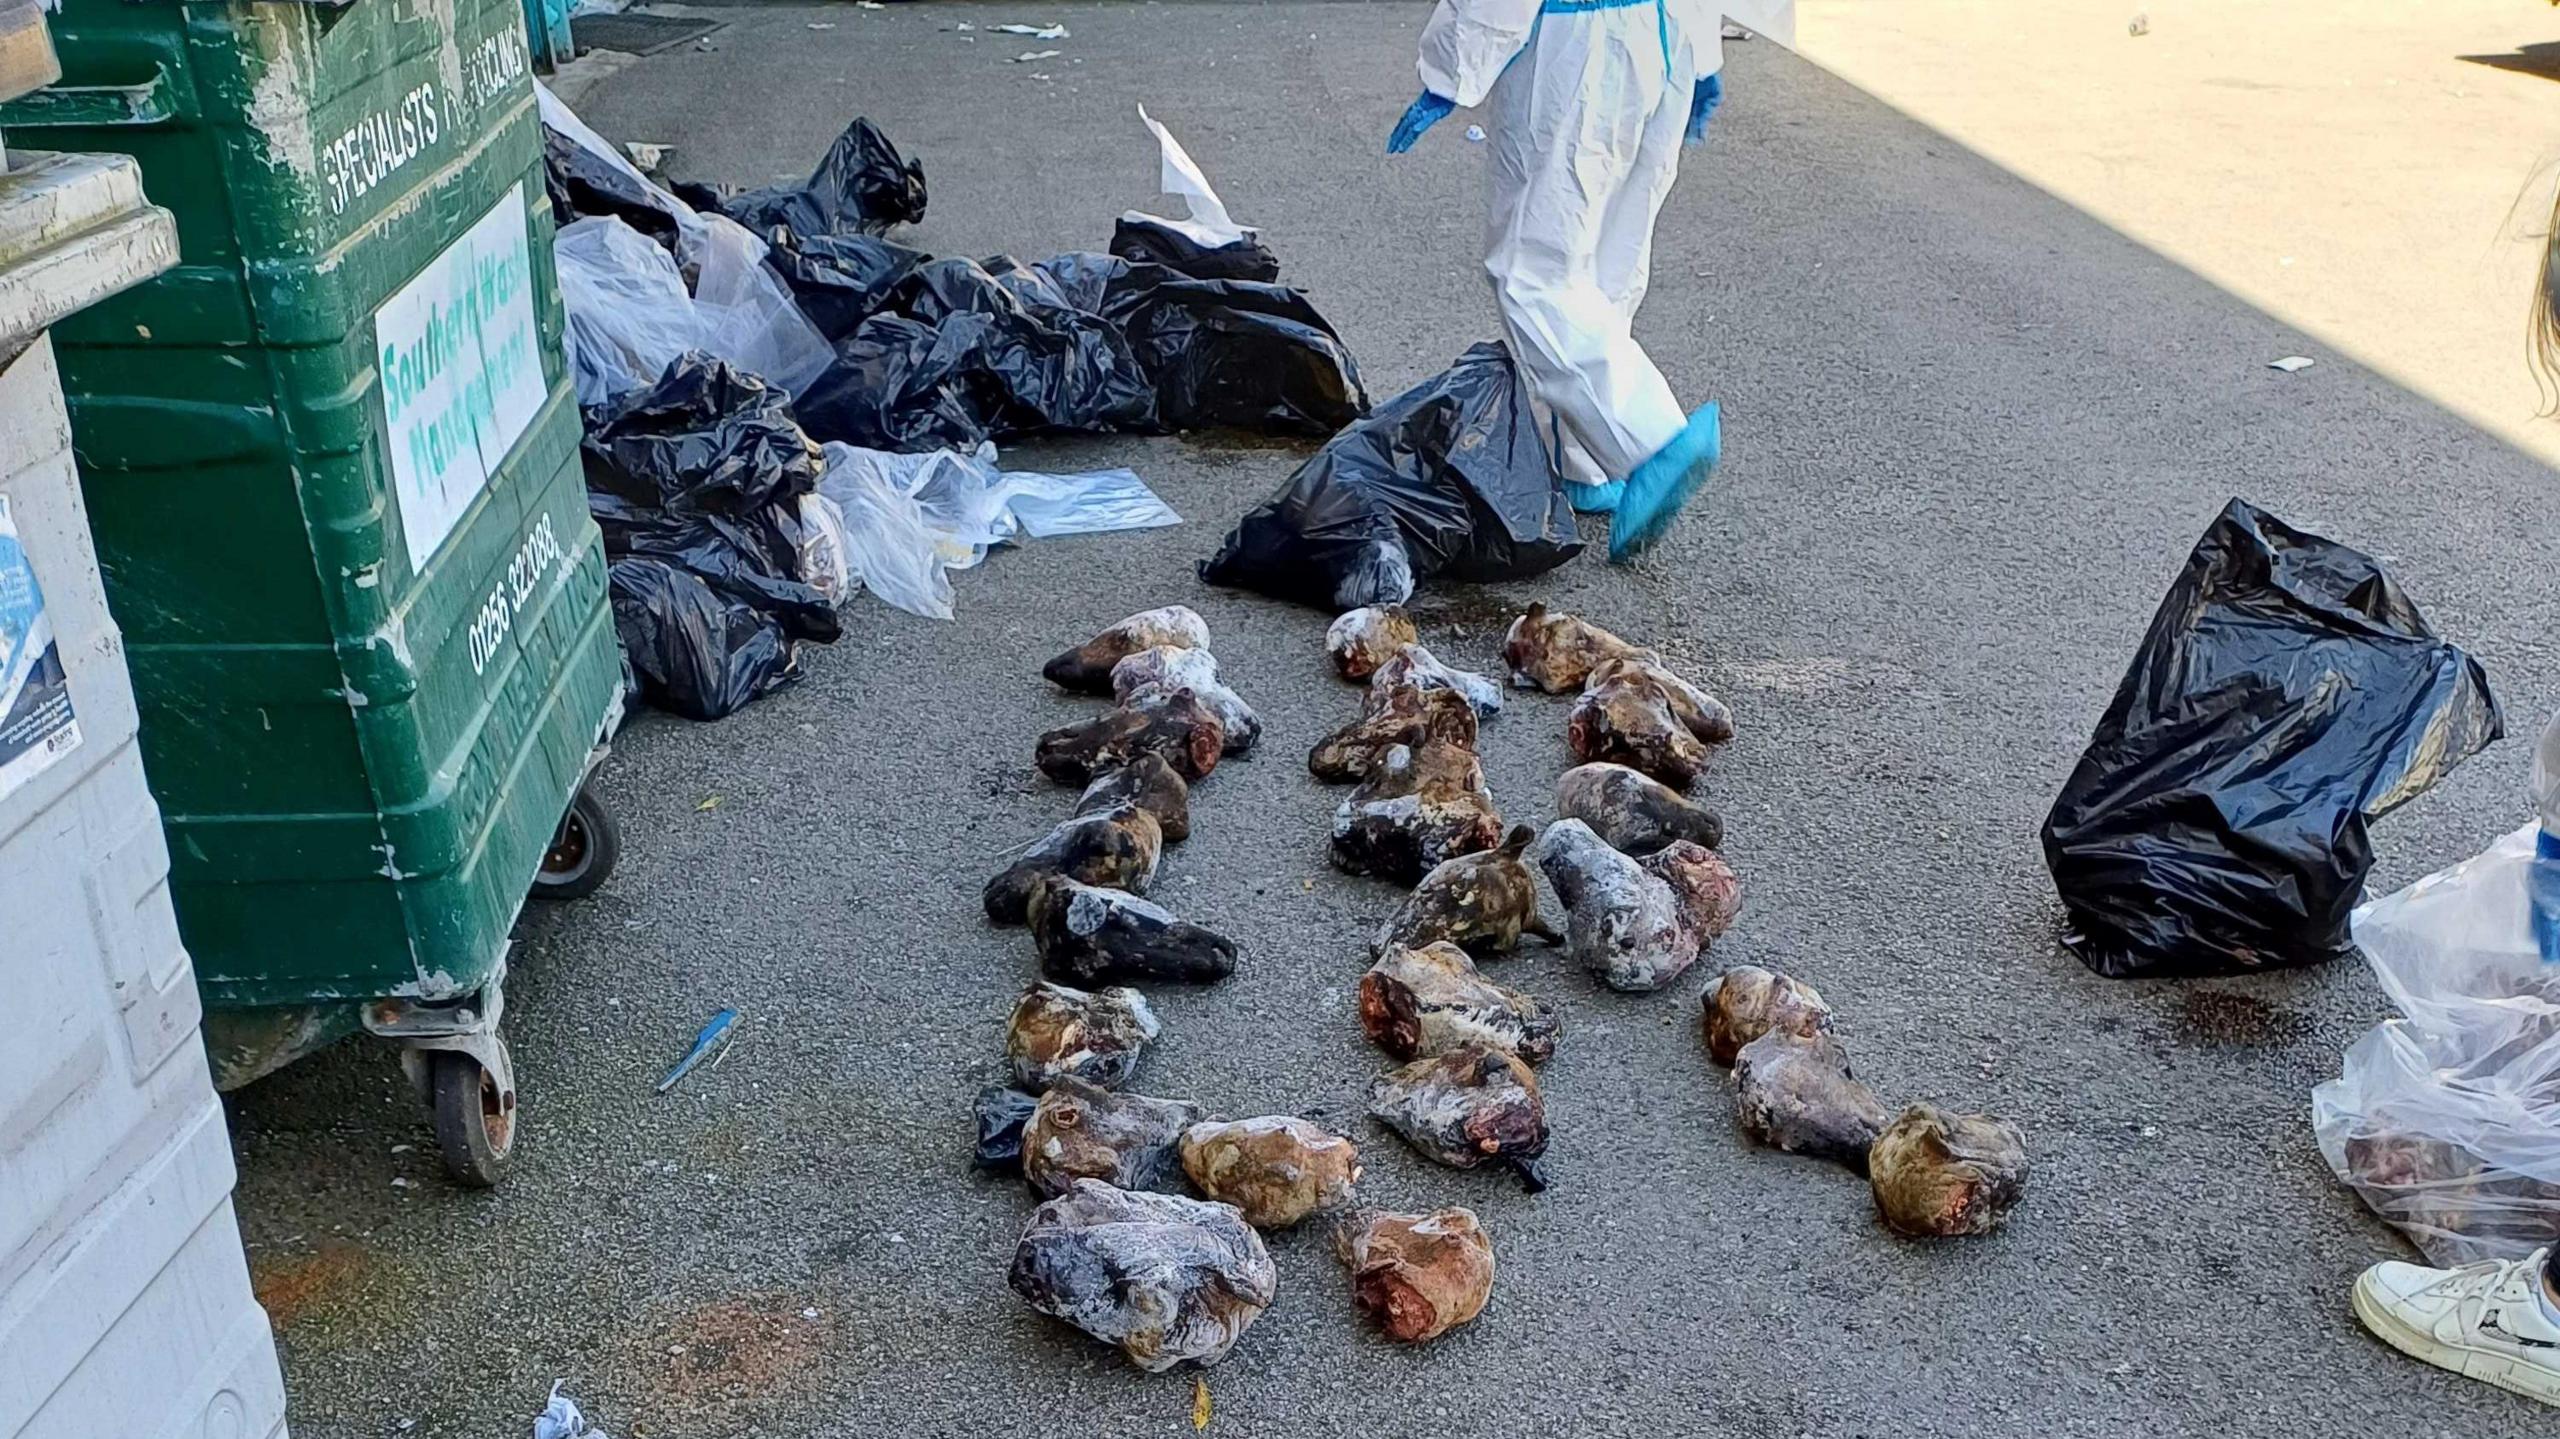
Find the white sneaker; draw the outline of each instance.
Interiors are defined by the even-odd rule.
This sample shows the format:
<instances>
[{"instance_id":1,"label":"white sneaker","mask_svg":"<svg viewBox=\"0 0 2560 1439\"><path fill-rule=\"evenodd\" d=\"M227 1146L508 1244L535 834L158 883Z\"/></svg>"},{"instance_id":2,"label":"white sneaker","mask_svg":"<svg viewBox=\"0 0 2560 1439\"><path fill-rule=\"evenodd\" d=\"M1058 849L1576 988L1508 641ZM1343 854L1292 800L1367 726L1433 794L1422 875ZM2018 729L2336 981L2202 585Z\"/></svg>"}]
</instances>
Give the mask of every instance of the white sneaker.
<instances>
[{"instance_id":1,"label":"white sneaker","mask_svg":"<svg viewBox=\"0 0 2560 1439\"><path fill-rule=\"evenodd\" d=\"M2447 1270L2396 1262L2377 1263L2360 1276L2353 1287L2353 1307L2359 1319L2378 1337L2419 1360L2560 1407L2560 1325L2553 1322L2540 1301L2547 1248L2521 1260L2488 1262Z\"/></svg>"}]
</instances>

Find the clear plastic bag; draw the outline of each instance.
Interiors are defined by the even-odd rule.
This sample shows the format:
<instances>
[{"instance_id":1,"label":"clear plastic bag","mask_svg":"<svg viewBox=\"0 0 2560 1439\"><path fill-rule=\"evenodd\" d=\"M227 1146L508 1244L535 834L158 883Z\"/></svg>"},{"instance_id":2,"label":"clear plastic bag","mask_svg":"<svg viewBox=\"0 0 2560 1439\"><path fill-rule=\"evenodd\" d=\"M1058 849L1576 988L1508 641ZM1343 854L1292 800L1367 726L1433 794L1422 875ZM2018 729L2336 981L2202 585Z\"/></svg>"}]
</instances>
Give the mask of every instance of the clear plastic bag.
<instances>
[{"instance_id":1,"label":"clear plastic bag","mask_svg":"<svg viewBox=\"0 0 2560 1439\"><path fill-rule=\"evenodd\" d=\"M617 217L591 216L561 227L555 241L582 405L598 403L624 390L650 384L685 349L703 350L798 396L834 361L833 349L800 309L781 277L765 264L766 243L724 215L701 215L649 179L540 83L535 85L541 122L601 165L640 205L662 211L673 223L680 271L656 243ZM687 342L668 354L665 347L680 337ZM626 210L648 218L646 207Z\"/></svg>"},{"instance_id":2,"label":"clear plastic bag","mask_svg":"<svg viewBox=\"0 0 2560 1439\"><path fill-rule=\"evenodd\" d=\"M903 455L830 442L819 492L842 510L855 579L896 608L932 618L953 618L948 570L974 568L990 548L1024 535L1036 538L1179 525L1181 517L1125 468L1075 476L999 471L991 444L966 455L948 450Z\"/></svg>"},{"instance_id":3,"label":"clear plastic bag","mask_svg":"<svg viewBox=\"0 0 2560 1439\"><path fill-rule=\"evenodd\" d=\"M577 1405L561 1391L566 1380L554 1382L544 1413L535 1419L533 1439L612 1439L604 1431L589 1424ZM577 13L593 13L583 10Z\"/></svg>"},{"instance_id":4,"label":"clear plastic bag","mask_svg":"<svg viewBox=\"0 0 2560 1439\"><path fill-rule=\"evenodd\" d=\"M990 548L1020 537L1045 538L1179 525L1180 516L1131 471L1124 469L1065 475L998 470L993 446L982 446L971 456L948 452L908 458L924 461L910 471L909 489L922 503L929 523L942 534L953 568L973 568Z\"/></svg>"},{"instance_id":5,"label":"clear plastic bag","mask_svg":"<svg viewBox=\"0 0 2560 1439\"><path fill-rule=\"evenodd\" d=\"M764 245L730 220L713 216L697 220L698 279L690 295L675 261L664 249L617 217L589 217L560 228L555 239L555 255L566 317L573 374L581 406L594 406L655 383L676 358L691 350L712 355L796 395L833 361L833 353L762 259Z\"/></svg>"},{"instance_id":6,"label":"clear plastic bag","mask_svg":"<svg viewBox=\"0 0 2560 1439\"><path fill-rule=\"evenodd\" d=\"M2313 1091L2314 1132L2331 1170L2439 1265L2518 1257L2560 1238L2560 965L2545 964L2531 931L2528 886L2538 829L2530 825L2503 837L2481 854L2356 910L2352 935L2402 1017L2378 1025L2349 1049L2340 1076Z\"/></svg>"},{"instance_id":7,"label":"clear plastic bag","mask_svg":"<svg viewBox=\"0 0 2560 1439\"><path fill-rule=\"evenodd\" d=\"M993 445L981 445L969 455L949 450L902 458L910 462L901 469L908 492L916 498L928 527L933 531L945 563L952 569L973 569L992 547L1009 539L1013 528L996 490L1002 481Z\"/></svg>"},{"instance_id":8,"label":"clear plastic bag","mask_svg":"<svg viewBox=\"0 0 2560 1439\"><path fill-rule=\"evenodd\" d=\"M947 452L918 456L898 455L830 442L823 446L824 467L818 492L841 510L847 536L851 575L886 603L915 615L946 620L953 618L952 593L939 535L928 525L923 507L906 486L910 471L947 456Z\"/></svg>"},{"instance_id":9,"label":"clear plastic bag","mask_svg":"<svg viewBox=\"0 0 2560 1439\"><path fill-rule=\"evenodd\" d=\"M1021 471L1005 472L1002 477L1003 505L1025 536L1039 538L1173 526L1181 523L1181 517L1133 472L1124 468L1071 475L1052 475Z\"/></svg>"},{"instance_id":10,"label":"clear plastic bag","mask_svg":"<svg viewBox=\"0 0 2560 1439\"><path fill-rule=\"evenodd\" d=\"M841 607L849 602L859 586L852 569L851 540L840 506L821 493L801 494L789 510L787 529L794 539L797 558L796 573L832 604Z\"/></svg>"},{"instance_id":11,"label":"clear plastic bag","mask_svg":"<svg viewBox=\"0 0 2560 1439\"><path fill-rule=\"evenodd\" d=\"M700 343L702 332L678 269L666 251L619 219L588 217L559 229L554 246L575 390L581 406L593 407L654 383L677 358Z\"/></svg>"},{"instance_id":12,"label":"clear plastic bag","mask_svg":"<svg viewBox=\"0 0 2560 1439\"><path fill-rule=\"evenodd\" d=\"M693 296L702 331L701 348L798 396L835 361L833 348L800 309L780 277L764 263L766 244L725 216L697 216L697 225L684 231L688 264L697 270Z\"/></svg>"}]
</instances>

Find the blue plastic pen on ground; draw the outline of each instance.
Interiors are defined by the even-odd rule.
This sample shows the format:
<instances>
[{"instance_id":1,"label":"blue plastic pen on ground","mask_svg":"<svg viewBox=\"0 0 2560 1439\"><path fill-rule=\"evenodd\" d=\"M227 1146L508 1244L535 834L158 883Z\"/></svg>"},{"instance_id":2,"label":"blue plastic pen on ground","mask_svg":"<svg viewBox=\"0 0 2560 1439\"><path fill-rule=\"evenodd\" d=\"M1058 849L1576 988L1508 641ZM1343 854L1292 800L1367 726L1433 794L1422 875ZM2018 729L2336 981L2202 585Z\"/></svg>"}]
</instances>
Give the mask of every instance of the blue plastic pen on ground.
<instances>
[{"instance_id":1,"label":"blue plastic pen on ground","mask_svg":"<svg viewBox=\"0 0 2560 1439\"><path fill-rule=\"evenodd\" d=\"M704 1025L683 1057L657 1084L655 1092L661 1094L669 1091L704 1060L723 1047L733 1036L740 1015L735 1009L724 1008Z\"/></svg>"}]
</instances>

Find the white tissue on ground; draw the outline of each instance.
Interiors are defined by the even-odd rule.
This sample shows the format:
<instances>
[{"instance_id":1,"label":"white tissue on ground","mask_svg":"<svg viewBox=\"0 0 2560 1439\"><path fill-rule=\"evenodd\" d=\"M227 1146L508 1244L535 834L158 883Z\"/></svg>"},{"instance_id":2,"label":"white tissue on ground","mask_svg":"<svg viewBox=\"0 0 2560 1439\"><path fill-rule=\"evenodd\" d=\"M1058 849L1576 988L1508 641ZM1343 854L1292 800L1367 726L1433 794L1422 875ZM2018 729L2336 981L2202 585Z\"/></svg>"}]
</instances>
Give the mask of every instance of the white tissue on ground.
<instances>
[{"instance_id":1,"label":"white tissue on ground","mask_svg":"<svg viewBox=\"0 0 2560 1439\"><path fill-rule=\"evenodd\" d=\"M1160 187L1163 192L1185 200L1189 217L1182 221L1131 210L1128 219L1158 223L1183 234L1205 248L1214 249L1244 241L1258 232L1235 222L1198 165L1168 130L1140 105L1138 115L1159 141L1162 160Z\"/></svg>"},{"instance_id":2,"label":"white tissue on ground","mask_svg":"<svg viewBox=\"0 0 2560 1439\"><path fill-rule=\"evenodd\" d=\"M534 1420L533 1439L612 1439L611 1435L589 1425L575 1403L560 1392L564 1380L553 1384L545 1411Z\"/></svg>"}]
</instances>

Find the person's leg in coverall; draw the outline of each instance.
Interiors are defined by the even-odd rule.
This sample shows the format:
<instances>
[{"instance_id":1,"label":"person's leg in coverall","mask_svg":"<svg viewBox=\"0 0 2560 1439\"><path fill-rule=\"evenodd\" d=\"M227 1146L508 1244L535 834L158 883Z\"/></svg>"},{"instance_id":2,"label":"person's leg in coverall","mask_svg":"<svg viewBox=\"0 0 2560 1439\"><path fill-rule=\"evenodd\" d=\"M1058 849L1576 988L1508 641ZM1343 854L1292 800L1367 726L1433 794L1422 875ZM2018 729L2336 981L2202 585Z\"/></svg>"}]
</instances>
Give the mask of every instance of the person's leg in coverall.
<instances>
[{"instance_id":1,"label":"person's leg in coverall","mask_svg":"<svg viewBox=\"0 0 2560 1439\"><path fill-rule=\"evenodd\" d=\"M1389 145L1399 150L1456 104L1490 104L1487 267L1509 344L1577 508L1613 512L1611 555L1622 560L1655 539L1717 462L1721 439L1714 405L1685 415L1667 382L1632 336L1632 320L1646 290L1654 225L1675 177L1683 137L1697 138L1717 91L1704 80L1720 67L1719 16L1693 0L1443 0L1425 31L1420 68L1425 90Z\"/></svg>"}]
</instances>

